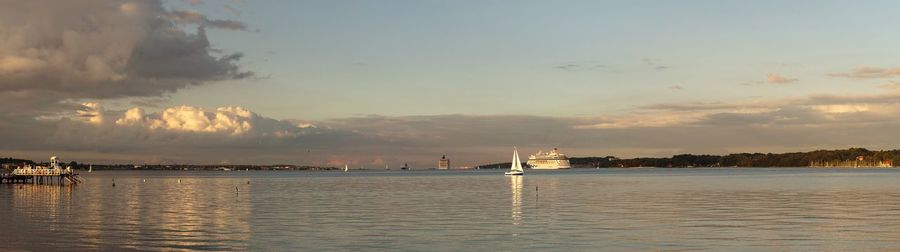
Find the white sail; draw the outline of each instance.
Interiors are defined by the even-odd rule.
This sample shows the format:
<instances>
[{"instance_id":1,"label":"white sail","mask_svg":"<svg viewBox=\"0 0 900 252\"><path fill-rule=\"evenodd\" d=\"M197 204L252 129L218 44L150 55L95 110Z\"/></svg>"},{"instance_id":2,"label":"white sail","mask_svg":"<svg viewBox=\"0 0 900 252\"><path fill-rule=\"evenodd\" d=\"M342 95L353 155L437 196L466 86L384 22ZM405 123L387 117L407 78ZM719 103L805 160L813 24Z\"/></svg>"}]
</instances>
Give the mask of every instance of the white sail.
<instances>
[{"instance_id":1,"label":"white sail","mask_svg":"<svg viewBox=\"0 0 900 252\"><path fill-rule=\"evenodd\" d=\"M522 172L523 170L519 156L517 150L514 150L514 155L513 162L511 168L512 171L517 171Z\"/></svg>"},{"instance_id":2,"label":"white sail","mask_svg":"<svg viewBox=\"0 0 900 252\"><path fill-rule=\"evenodd\" d=\"M345 166L343 170L344 172L348 172L349 169L347 164L345 164Z\"/></svg>"},{"instance_id":3,"label":"white sail","mask_svg":"<svg viewBox=\"0 0 900 252\"><path fill-rule=\"evenodd\" d=\"M504 174L508 175L523 175L524 171L521 165L521 162L518 155L517 148L515 148L514 151L513 158L511 164L510 170Z\"/></svg>"}]
</instances>

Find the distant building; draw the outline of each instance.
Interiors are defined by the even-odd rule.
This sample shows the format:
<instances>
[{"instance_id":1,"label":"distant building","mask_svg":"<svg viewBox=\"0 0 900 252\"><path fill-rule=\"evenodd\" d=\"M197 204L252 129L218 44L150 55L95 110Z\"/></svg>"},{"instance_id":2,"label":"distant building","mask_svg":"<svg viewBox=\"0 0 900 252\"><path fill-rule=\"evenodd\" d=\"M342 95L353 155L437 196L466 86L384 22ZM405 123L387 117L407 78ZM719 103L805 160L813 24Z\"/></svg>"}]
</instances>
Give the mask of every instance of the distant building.
<instances>
[{"instance_id":1,"label":"distant building","mask_svg":"<svg viewBox=\"0 0 900 252\"><path fill-rule=\"evenodd\" d=\"M443 155L441 159L439 160L438 164L437 169L449 169L450 167L450 160L445 157L447 156Z\"/></svg>"}]
</instances>

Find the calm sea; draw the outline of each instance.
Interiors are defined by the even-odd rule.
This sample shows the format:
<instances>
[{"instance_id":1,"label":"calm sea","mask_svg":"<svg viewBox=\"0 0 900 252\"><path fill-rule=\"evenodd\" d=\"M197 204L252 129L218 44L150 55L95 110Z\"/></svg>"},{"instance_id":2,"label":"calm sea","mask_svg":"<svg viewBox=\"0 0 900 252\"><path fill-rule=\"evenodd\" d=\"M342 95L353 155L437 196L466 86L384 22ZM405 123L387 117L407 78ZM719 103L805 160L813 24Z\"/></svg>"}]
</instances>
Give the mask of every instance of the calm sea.
<instances>
[{"instance_id":1,"label":"calm sea","mask_svg":"<svg viewBox=\"0 0 900 252\"><path fill-rule=\"evenodd\" d=\"M580 169L543 172L529 171L525 177L504 177L501 170L455 171L276 172L270 171L194 172L164 171L98 171L82 174L87 183L74 186L0 185L0 251L164 250L261 251L502 251L743 250L817 251L822 250L900 250L900 169L696 169Z\"/></svg>"}]
</instances>

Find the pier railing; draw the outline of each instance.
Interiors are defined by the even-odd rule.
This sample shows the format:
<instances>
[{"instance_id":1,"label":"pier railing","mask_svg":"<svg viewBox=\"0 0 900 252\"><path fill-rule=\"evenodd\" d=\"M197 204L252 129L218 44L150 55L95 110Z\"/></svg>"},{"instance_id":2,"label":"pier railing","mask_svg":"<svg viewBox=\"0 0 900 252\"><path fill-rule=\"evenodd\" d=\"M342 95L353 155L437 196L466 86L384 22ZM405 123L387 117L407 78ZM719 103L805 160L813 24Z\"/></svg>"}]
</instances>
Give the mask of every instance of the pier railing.
<instances>
[{"instance_id":1,"label":"pier railing","mask_svg":"<svg viewBox=\"0 0 900 252\"><path fill-rule=\"evenodd\" d=\"M14 169L11 175L20 176L53 176L68 175L72 174L72 169L61 169L39 168L21 168L19 169Z\"/></svg>"}]
</instances>

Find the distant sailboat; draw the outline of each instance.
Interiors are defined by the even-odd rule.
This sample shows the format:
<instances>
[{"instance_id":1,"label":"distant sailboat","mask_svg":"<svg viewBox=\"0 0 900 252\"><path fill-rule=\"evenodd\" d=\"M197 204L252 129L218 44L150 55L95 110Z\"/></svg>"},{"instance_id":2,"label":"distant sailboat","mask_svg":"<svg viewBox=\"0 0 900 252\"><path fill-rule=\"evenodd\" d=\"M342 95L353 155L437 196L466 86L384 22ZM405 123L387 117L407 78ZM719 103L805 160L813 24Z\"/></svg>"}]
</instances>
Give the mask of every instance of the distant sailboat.
<instances>
[{"instance_id":1,"label":"distant sailboat","mask_svg":"<svg viewBox=\"0 0 900 252\"><path fill-rule=\"evenodd\" d=\"M510 170L505 173L505 175L524 175L524 171L521 165L521 162L518 155L517 148L514 148L514 152L511 166Z\"/></svg>"},{"instance_id":2,"label":"distant sailboat","mask_svg":"<svg viewBox=\"0 0 900 252\"><path fill-rule=\"evenodd\" d=\"M343 170L344 172L348 172L349 170L349 168L347 164L345 164L345 166Z\"/></svg>"},{"instance_id":3,"label":"distant sailboat","mask_svg":"<svg viewBox=\"0 0 900 252\"><path fill-rule=\"evenodd\" d=\"M92 165L93 164L89 165L89 169L88 172L91 173L92 171Z\"/></svg>"}]
</instances>

